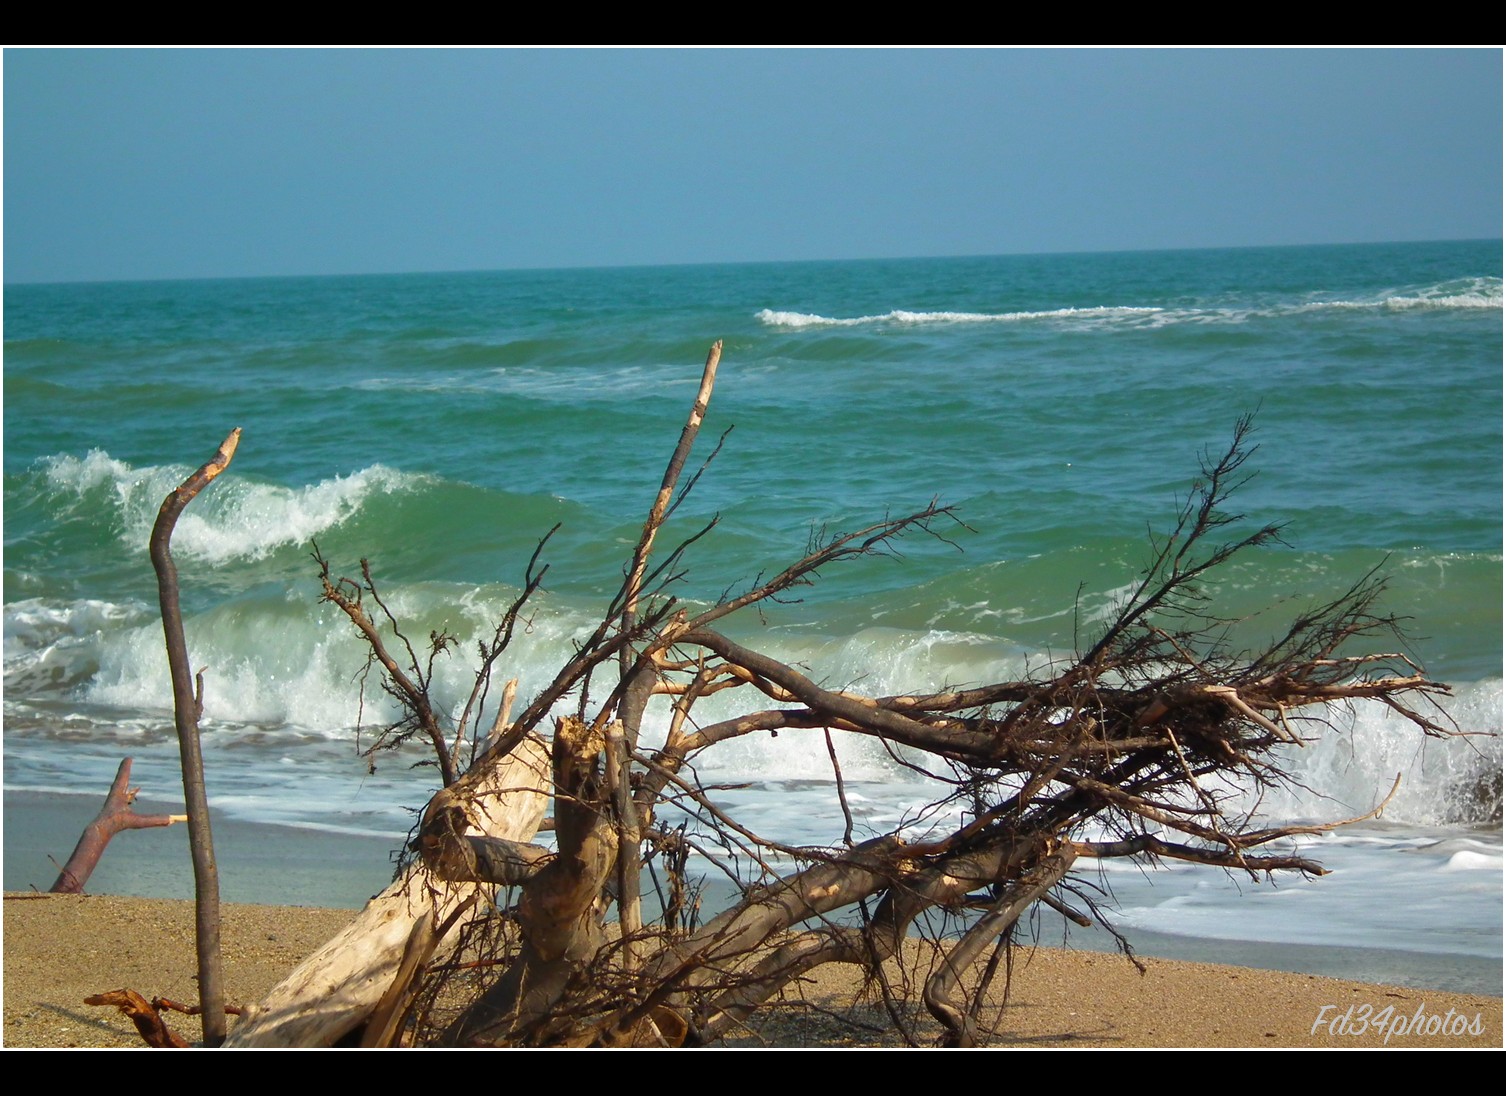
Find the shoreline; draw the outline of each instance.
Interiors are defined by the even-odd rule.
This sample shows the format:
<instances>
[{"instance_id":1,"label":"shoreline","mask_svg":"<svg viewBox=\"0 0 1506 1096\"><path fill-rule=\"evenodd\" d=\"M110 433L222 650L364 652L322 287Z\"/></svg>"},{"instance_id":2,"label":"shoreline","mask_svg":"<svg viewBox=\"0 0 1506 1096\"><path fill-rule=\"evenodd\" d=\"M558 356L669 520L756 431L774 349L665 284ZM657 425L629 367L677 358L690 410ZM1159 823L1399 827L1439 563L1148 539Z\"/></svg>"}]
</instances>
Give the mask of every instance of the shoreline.
<instances>
[{"instance_id":1,"label":"shoreline","mask_svg":"<svg viewBox=\"0 0 1506 1096\"><path fill-rule=\"evenodd\" d=\"M314 908L352 913L391 881L393 851L402 840L230 818L222 814L213 821L222 901L228 904ZM1499 998L1502 990L1502 959L1495 957L1364 946L1338 946L1177 935L1126 927L1127 938L1142 958L1170 959L1343 979L1358 983L1406 986L1417 992L1457 992ZM60 795L7 789L4 794L4 889L8 894L49 887L84 827L99 810L102 794ZM185 826L122 832L110 844L85 888L91 894L174 900L190 900L194 888ZM1102 928L1080 929L1042 911L1037 936L1044 949L1065 947L1078 953L1114 956L1116 943ZM173 800L143 795L136 803L142 813L180 809ZM708 907L733 897L729 886L708 876Z\"/></svg>"},{"instance_id":2,"label":"shoreline","mask_svg":"<svg viewBox=\"0 0 1506 1096\"><path fill-rule=\"evenodd\" d=\"M992 1045L1003 1047L1320 1047L1390 1046L1501 1048L1501 998L1351 982L1319 976L1147 957L1143 976L1124 958L1097 952L1041 947L1016 951L1011 998ZM83 997L121 987L191 1002L194 998L193 902L100 895L6 894L4 902L4 1045L8 1047L127 1047L143 1045L129 1021L111 1008L82 1005ZM224 906L223 950L228 997L234 1002L254 1002L352 917L350 909L232 904ZM885 1018L874 1002L862 998L854 970L828 966L815 973L802 990L814 1010L780 1006L732 1045L796 1047L884 1046L904 1044L871 1029ZM197 1032L193 1020L170 1014L168 1024L189 1039ZM1374 1018L1387 1009L1387 1025L1414 1030L1388 1039ZM924 1017L918 1027L922 1042L935 1034L935 1025ZM914 941L911 956L922 954L926 945Z\"/></svg>"}]
</instances>

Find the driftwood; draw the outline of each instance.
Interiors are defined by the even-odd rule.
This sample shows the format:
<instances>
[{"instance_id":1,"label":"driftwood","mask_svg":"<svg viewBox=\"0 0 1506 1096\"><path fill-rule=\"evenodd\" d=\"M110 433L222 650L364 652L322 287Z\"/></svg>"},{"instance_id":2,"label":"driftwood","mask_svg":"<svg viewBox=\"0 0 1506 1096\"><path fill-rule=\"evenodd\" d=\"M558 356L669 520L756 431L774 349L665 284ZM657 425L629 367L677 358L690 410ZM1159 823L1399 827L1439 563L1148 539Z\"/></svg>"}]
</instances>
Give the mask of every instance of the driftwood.
<instances>
[{"instance_id":1,"label":"driftwood","mask_svg":"<svg viewBox=\"0 0 1506 1096\"><path fill-rule=\"evenodd\" d=\"M447 886L422 863L413 863L383 893L371 900L354 921L305 961L256 1006L249 1008L226 1042L231 1046L327 1046L343 1039L368 1022L401 973L406 981L416 972L401 972L403 958L416 928L426 925L436 933L430 953L443 959L469 923L494 912L495 887L472 883ZM461 839L487 837L522 844L536 834L548 803L548 748L532 736L488 772L489 779L461 810L465 817L450 823L461 826Z\"/></svg>"},{"instance_id":2,"label":"driftwood","mask_svg":"<svg viewBox=\"0 0 1506 1096\"><path fill-rule=\"evenodd\" d=\"M121 989L86 997L83 1003L92 1006L113 1006L130 1019L144 1040L150 1047L182 1049L190 1045L187 1041L169 1029L161 1015L162 1011L172 1011L191 1016L201 1015L202 1009L198 1006L187 1006L166 998L154 997L149 1001L135 990ZM240 1015L242 1010L234 1005L223 1008L226 1015Z\"/></svg>"},{"instance_id":3,"label":"driftwood","mask_svg":"<svg viewBox=\"0 0 1506 1096\"><path fill-rule=\"evenodd\" d=\"M51 893L81 893L110 840L122 830L163 827L188 820L186 815L168 814L139 815L131 807L141 789L129 787L132 758L124 758L121 763L100 812L84 829L74 850L50 889Z\"/></svg>"},{"instance_id":4,"label":"driftwood","mask_svg":"<svg viewBox=\"0 0 1506 1096\"><path fill-rule=\"evenodd\" d=\"M1328 731L1329 704L1377 699L1423 735L1454 733L1420 706L1446 690L1400 654L1374 652L1367 644L1396 642L1397 622L1376 609L1385 585L1373 574L1327 603L1306 608L1263 649L1234 651L1202 580L1242 550L1280 540L1278 525L1229 532L1242 518L1224 511L1251 451L1244 419L1227 449L1205 455L1202 475L1112 620L1078 652L1043 664L1024 679L878 697L823 683L819 669L789 666L728 637L718 622L742 608L786 596L832 564L891 551L898 537L923 533L942 540L959 524L951 508L935 504L854 532L816 539L802 559L709 607L684 605L673 596L688 550L711 526L689 534L652 565L649 559L669 517L702 472L679 484L714 382L720 344L708 356L701 388L618 589L591 634L515 720L502 703L490 736L475 733L491 678L543 573L531 559L522 591L482 650L475 685L453 728L429 690L434 662L454 641L438 634L420 657L385 607L367 560L358 580L336 578L316 551L324 592L366 639L385 689L402 707L384 741L419 735L434 744L446 785L426 808L414 845L422 864L325 949L238 1030L231 1042L324 1044L376 1013L368 1043L589 1046L706 1044L736 1029L810 970L831 961L863 967L905 1039L919 1038L898 997L922 1001L950 1046L987 1040L982 996L1026 913L1041 902L1083 925L1098 917L1091 891L1074 882L1073 865L1088 858L1183 859L1235 871L1323 873L1321 865L1298 854L1260 851L1282 837L1331 827L1263 827L1229 809L1228 781L1279 785L1282 751ZM899 763L933 776L938 790L931 833L896 830L855 842L841 771L833 759L833 798L846 821L826 848L792 848L757 834L728 814L695 776L698 755L745 734L780 732L865 735L881 741ZM949 930L953 946L917 983L893 984L885 964L921 919ZM690 849L739 882L740 897L703 925L696 920L686 865ZM663 914L645 919L638 894L644 870L657 864L670 873ZM749 697L739 715L710 723L695 719L697 701L727 689ZM429 958L440 928L461 907L467 930L449 961ZM528 824L485 825L481 817L521 796L529 800ZM552 803L554 846L531 843L545 799ZM670 830L659 817L671 804L691 819ZM669 711L646 719L652 697L668 697ZM467 905L479 889L498 903ZM771 853L796 865L775 871Z\"/></svg>"},{"instance_id":5,"label":"driftwood","mask_svg":"<svg viewBox=\"0 0 1506 1096\"><path fill-rule=\"evenodd\" d=\"M203 674L192 675L184 637L176 566L170 551L172 532L184 508L230 464L242 433L238 427L229 434L214 455L163 500L150 537L149 552L158 580L159 598L174 698L175 726L179 743L195 883L196 913L196 943L203 1038L207 1046L222 1043L226 1032L220 940L219 892L199 737L199 724L203 703Z\"/></svg>"},{"instance_id":6,"label":"driftwood","mask_svg":"<svg viewBox=\"0 0 1506 1096\"><path fill-rule=\"evenodd\" d=\"M189 1045L187 1041L170 1030L161 1016L161 1004L147 1001L141 994L129 989L121 989L92 996L85 999L84 1004L95 1006L112 1006L131 1019L138 1032L149 1046L160 1048L183 1048Z\"/></svg>"}]
</instances>

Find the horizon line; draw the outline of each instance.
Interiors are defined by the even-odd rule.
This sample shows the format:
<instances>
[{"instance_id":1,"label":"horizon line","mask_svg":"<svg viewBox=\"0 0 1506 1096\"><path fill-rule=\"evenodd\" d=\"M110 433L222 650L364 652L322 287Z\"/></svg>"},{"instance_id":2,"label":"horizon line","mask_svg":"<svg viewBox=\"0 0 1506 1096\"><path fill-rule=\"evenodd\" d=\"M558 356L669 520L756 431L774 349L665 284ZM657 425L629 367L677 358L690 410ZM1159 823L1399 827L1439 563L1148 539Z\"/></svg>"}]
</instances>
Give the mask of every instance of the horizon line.
<instances>
[{"instance_id":1,"label":"horizon line","mask_svg":"<svg viewBox=\"0 0 1506 1096\"><path fill-rule=\"evenodd\" d=\"M463 267L459 268L298 273L226 274L124 278L73 278L42 280L0 281L4 289L27 287L171 283L184 282L383 277L510 273L560 273L574 271L642 270L711 267L881 262L901 262L1032 257L1145 254L1214 251L1234 251L1300 248L1387 246L1456 243L1502 244L1503 237L1478 237L1226 245L1207 245L1192 247L1081 249L1050 251L984 252L942 255L909 255L830 258L727 260L651 263L610 263L546 266Z\"/></svg>"}]
</instances>

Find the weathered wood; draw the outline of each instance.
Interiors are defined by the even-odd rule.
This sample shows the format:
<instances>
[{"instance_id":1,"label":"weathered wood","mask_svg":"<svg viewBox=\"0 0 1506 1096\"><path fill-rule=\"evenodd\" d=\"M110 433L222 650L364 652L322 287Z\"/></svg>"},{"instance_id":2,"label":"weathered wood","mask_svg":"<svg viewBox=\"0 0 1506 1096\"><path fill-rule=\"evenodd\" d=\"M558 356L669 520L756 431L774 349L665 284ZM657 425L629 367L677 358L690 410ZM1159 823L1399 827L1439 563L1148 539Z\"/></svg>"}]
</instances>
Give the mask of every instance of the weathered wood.
<instances>
[{"instance_id":1,"label":"weathered wood","mask_svg":"<svg viewBox=\"0 0 1506 1096\"><path fill-rule=\"evenodd\" d=\"M503 1042L512 1031L544 1022L553 1014L560 998L607 941L601 920L607 904L602 889L617 862L617 827L599 770L606 737L579 718L558 719L551 750L558 855L545 862L526 885L516 914L525 942L509 976L498 982L452 1030L448 1040L461 1044Z\"/></svg>"},{"instance_id":2,"label":"weathered wood","mask_svg":"<svg viewBox=\"0 0 1506 1096\"><path fill-rule=\"evenodd\" d=\"M143 815L135 812L131 807L140 790L129 786L132 758L123 759L100 812L84 829L74 850L50 889L54 893L80 893L111 839L122 830L163 827L188 820L186 815L164 814Z\"/></svg>"},{"instance_id":3,"label":"weathered wood","mask_svg":"<svg viewBox=\"0 0 1506 1096\"><path fill-rule=\"evenodd\" d=\"M982 950L1012 931L1020 916L1065 877L1076 857L1076 852L1070 845L1049 856L1015 883L1005 888L992 909L966 931L961 940L946 952L939 967L927 980L923 993L923 999L929 1012L946 1028L944 1045L955 1047L978 1046L979 1039L973 1015L963 995L962 978L964 972L974 967Z\"/></svg>"},{"instance_id":4,"label":"weathered wood","mask_svg":"<svg viewBox=\"0 0 1506 1096\"><path fill-rule=\"evenodd\" d=\"M414 924L401 957L398 970L391 984L373 1011L360 1043L363 1048L389 1047L396 1038L406 1005L411 999L412 987L422 968L431 959L440 939L440 928L432 917L420 917Z\"/></svg>"},{"instance_id":5,"label":"weathered wood","mask_svg":"<svg viewBox=\"0 0 1506 1096\"><path fill-rule=\"evenodd\" d=\"M417 863L365 907L351 924L307 959L237 1024L226 1043L230 1046L328 1047L366 1022L394 980L416 922L423 918L442 925L471 901L433 951L437 957L448 953L465 924L489 913L491 889L471 882L449 883L435 877L427 867ZM543 819L550 785L548 746L531 736L473 785L474 794L466 803L473 834L523 842L534 835Z\"/></svg>"}]
</instances>

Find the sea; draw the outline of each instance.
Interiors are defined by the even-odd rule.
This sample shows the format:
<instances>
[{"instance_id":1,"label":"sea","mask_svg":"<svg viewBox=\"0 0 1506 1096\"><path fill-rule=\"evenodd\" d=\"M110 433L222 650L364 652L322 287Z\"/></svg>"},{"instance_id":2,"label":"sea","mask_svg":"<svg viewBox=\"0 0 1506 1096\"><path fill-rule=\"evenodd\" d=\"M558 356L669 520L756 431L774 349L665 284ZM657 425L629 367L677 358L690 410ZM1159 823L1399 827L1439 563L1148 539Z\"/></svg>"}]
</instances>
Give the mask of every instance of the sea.
<instances>
[{"instance_id":1,"label":"sea","mask_svg":"<svg viewBox=\"0 0 1506 1096\"><path fill-rule=\"evenodd\" d=\"M685 550L674 594L707 605L802 557L811 543L940 501L957 516L881 555L825 569L815 584L724 622L731 635L835 687L885 694L1018 678L1087 648L1130 592L1208 459L1223 453L1241 416L1253 416L1251 476L1229 499L1233 533L1280 522L1281 542L1247 550L1209 577L1205 588L1236 646L1259 647L1296 615L1379 569L1406 638L1377 637L1453 688L1430 714L1460 734L1432 739L1374 701L1332 706L1282 761L1294 778L1284 790L1235 789L1263 825L1322 824L1367 813L1402 779L1381 817L1280 844L1323 863L1330 875L1253 877L1186 863L1080 865L1076 881L1139 951L1500 994L1502 943L1502 243L1483 241L1185 251L4 286L4 888L47 887L126 756L144 811L182 803L170 690L147 538L161 500L237 426L244 432L231 467L186 510L174 535L191 660L204 670L203 750L226 898L357 907L389 879L395 851L438 780L420 747L366 755L392 710L349 623L321 598L314 549L349 576L367 559L385 603L420 649L435 631L460 639L433 667L435 694L453 717L470 687L480 641L515 595L543 534L547 576L503 662L525 700L550 679L613 594L693 398L710 344L722 340L721 370L691 469L717 450L664 533L668 544L715 525ZM696 760L698 776L744 826L788 845L833 845L844 835L832 764L820 732L787 731L729 741ZM869 739L835 735L855 838L946 823L925 810L938 788ZM118 835L90 888L152 896L191 897L186 845L179 827ZM1026 927L1041 943L1112 948L1109 936L1039 917ZM759 702L728 691L696 709L707 720Z\"/></svg>"}]
</instances>

